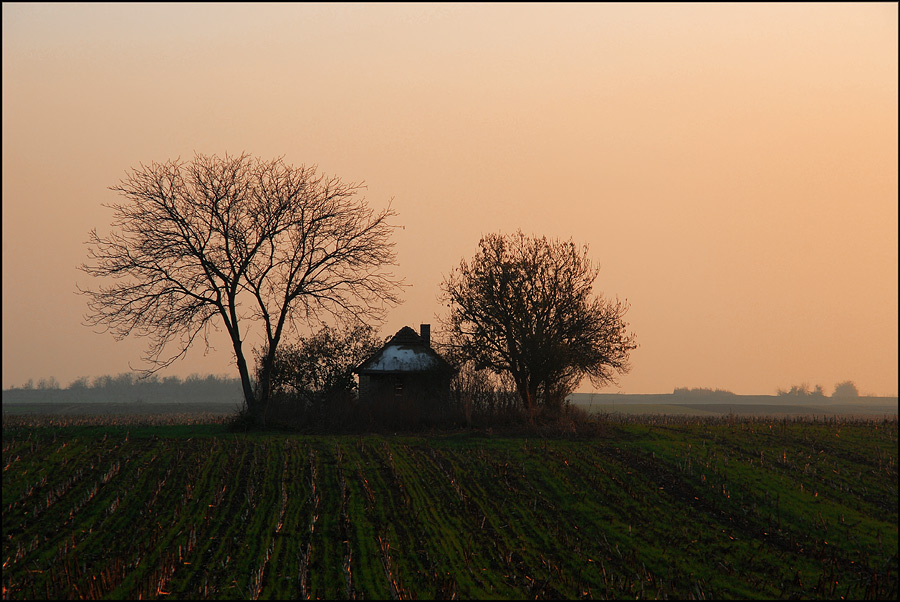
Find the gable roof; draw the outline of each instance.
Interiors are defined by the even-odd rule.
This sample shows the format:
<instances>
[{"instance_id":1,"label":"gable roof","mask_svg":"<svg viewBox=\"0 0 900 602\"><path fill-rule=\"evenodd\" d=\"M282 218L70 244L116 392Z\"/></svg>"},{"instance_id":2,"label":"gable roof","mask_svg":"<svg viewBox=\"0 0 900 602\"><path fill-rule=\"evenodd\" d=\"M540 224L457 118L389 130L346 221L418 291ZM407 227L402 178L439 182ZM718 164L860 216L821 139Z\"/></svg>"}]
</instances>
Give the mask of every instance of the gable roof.
<instances>
[{"instance_id":1,"label":"gable roof","mask_svg":"<svg viewBox=\"0 0 900 602\"><path fill-rule=\"evenodd\" d=\"M358 374L378 374L420 372L435 370L454 370L451 366L425 342L423 338L408 326L404 326L380 349L353 370Z\"/></svg>"}]
</instances>

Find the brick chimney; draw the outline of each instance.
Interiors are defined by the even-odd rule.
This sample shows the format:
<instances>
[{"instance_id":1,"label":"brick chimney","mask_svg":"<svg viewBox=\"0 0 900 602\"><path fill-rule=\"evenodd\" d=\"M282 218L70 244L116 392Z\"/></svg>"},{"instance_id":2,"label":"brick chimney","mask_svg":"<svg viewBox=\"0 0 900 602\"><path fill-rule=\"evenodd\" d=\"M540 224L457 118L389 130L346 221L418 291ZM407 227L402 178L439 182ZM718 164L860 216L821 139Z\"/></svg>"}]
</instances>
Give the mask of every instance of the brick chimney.
<instances>
[{"instance_id":1,"label":"brick chimney","mask_svg":"<svg viewBox=\"0 0 900 602\"><path fill-rule=\"evenodd\" d=\"M420 324L420 336L423 340L426 346L426 347L430 347L430 324Z\"/></svg>"}]
</instances>

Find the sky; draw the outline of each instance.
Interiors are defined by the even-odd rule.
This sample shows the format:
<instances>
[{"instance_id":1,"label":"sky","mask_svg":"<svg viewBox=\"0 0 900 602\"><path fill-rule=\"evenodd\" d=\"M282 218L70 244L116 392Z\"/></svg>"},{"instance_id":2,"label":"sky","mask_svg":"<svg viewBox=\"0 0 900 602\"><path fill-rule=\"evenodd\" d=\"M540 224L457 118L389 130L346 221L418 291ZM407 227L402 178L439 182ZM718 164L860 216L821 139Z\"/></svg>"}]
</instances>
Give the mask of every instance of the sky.
<instances>
[{"instance_id":1,"label":"sky","mask_svg":"<svg viewBox=\"0 0 900 602\"><path fill-rule=\"evenodd\" d=\"M387 337L403 327L440 321L439 283L464 259L472 259L484 234L517 232L587 244L590 258L601 266L594 292L630 303L627 319L640 347L631 354L632 371L599 392L666 393L677 387L721 388L740 394L771 394L804 383L831 391L836 383L852 379L863 394L898 395L898 5L894 3L564 4L64 4L2 3L2 388L53 376L60 384L138 368L146 340L118 341L85 325L86 301L75 289L97 285L76 267L86 261L88 232L109 233L116 186L128 170L153 161L245 152L366 184L365 198L372 207L396 210L396 274L405 278L404 303L391 310L379 333ZM196 374L238 375L224 331L160 375Z\"/></svg>"}]
</instances>

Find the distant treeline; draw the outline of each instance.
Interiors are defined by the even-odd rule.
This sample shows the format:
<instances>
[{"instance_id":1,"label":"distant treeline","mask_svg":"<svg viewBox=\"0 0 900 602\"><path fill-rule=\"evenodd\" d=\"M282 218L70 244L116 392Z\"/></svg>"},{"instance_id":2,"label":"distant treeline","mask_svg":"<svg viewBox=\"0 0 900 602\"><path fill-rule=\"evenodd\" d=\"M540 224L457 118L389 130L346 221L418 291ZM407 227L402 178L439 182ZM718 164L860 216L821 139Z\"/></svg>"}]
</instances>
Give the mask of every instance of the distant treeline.
<instances>
[{"instance_id":1,"label":"distant treeline","mask_svg":"<svg viewBox=\"0 0 900 602\"><path fill-rule=\"evenodd\" d=\"M786 390L782 389L778 389L778 396L797 397L801 398L808 397L826 397L824 386L817 384L812 390L806 382L800 385L795 385ZM856 398L860 396L858 389L853 381L845 381L835 385L832 397L837 398Z\"/></svg>"},{"instance_id":2,"label":"distant treeline","mask_svg":"<svg viewBox=\"0 0 900 602\"><path fill-rule=\"evenodd\" d=\"M784 397L797 397L802 398L823 397L827 395L823 386L817 384L814 388L810 388L808 384L804 383L800 385L795 385L788 389L778 389L777 395ZM730 391L721 389L680 387L674 389L673 395L680 396L700 397L707 398L737 395ZM861 395L853 381L844 381L836 384L832 396L836 398L855 398Z\"/></svg>"},{"instance_id":3,"label":"distant treeline","mask_svg":"<svg viewBox=\"0 0 900 602\"><path fill-rule=\"evenodd\" d=\"M155 374L141 380L132 373L123 373L116 376L101 376L90 380L84 377L75 380L66 388L60 388L55 379L41 379L36 387L31 380L22 387L13 387L2 392L2 401L11 403L34 402L76 403L99 402L169 403L190 402L239 402L243 399L240 379L213 375L203 376L191 375L183 380L176 376L160 378Z\"/></svg>"},{"instance_id":4,"label":"distant treeline","mask_svg":"<svg viewBox=\"0 0 900 602\"><path fill-rule=\"evenodd\" d=\"M730 391L721 389L699 388L693 388L681 387L679 388L675 388L673 394L677 396L706 397L734 396L736 394Z\"/></svg>"}]
</instances>

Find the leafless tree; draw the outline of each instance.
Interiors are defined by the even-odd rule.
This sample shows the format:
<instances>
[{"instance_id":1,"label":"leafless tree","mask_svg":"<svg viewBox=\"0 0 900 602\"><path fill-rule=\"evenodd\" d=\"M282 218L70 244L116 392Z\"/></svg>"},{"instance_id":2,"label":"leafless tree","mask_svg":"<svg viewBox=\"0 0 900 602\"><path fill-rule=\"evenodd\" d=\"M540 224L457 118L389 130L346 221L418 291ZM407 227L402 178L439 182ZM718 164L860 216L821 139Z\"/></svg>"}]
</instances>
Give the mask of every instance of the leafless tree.
<instances>
[{"instance_id":1,"label":"leafless tree","mask_svg":"<svg viewBox=\"0 0 900 602\"><path fill-rule=\"evenodd\" d=\"M81 264L80 270L106 281L95 289L80 290L89 297L86 324L104 327L119 340L133 333L151 340L143 360L150 366L143 371L148 375L172 364L200 337L208 343L209 329L224 324L233 348L249 414L263 425L271 387L266 369L254 393L244 345L248 325L262 323L265 336L262 364L270 367L285 329L329 318L382 321L387 308L400 302L398 295L402 282L386 269L395 263L389 218L397 215L389 208L375 213L359 194L363 186L316 173L316 167L286 165L281 159L266 161L243 154L239 156L196 156L190 161L177 160L140 166L111 188L127 198L125 203L107 205L114 211L113 232L104 238L93 229L88 242L90 263Z\"/></svg>"},{"instance_id":2,"label":"leafless tree","mask_svg":"<svg viewBox=\"0 0 900 602\"><path fill-rule=\"evenodd\" d=\"M597 387L615 381L616 374L629 371L628 355L637 345L624 320L628 304L592 295L592 285L598 273L587 257L587 247L579 248L571 241L549 241L545 238L527 237L520 232L507 238L496 233L482 238L479 251L470 264L464 260L442 283L441 299L449 308L449 316L442 321L451 345L464 357L473 360L478 368L511 374L521 398L532 418L538 406L558 411L564 398L588 375Z\"/></svg>"}]
</instances>

